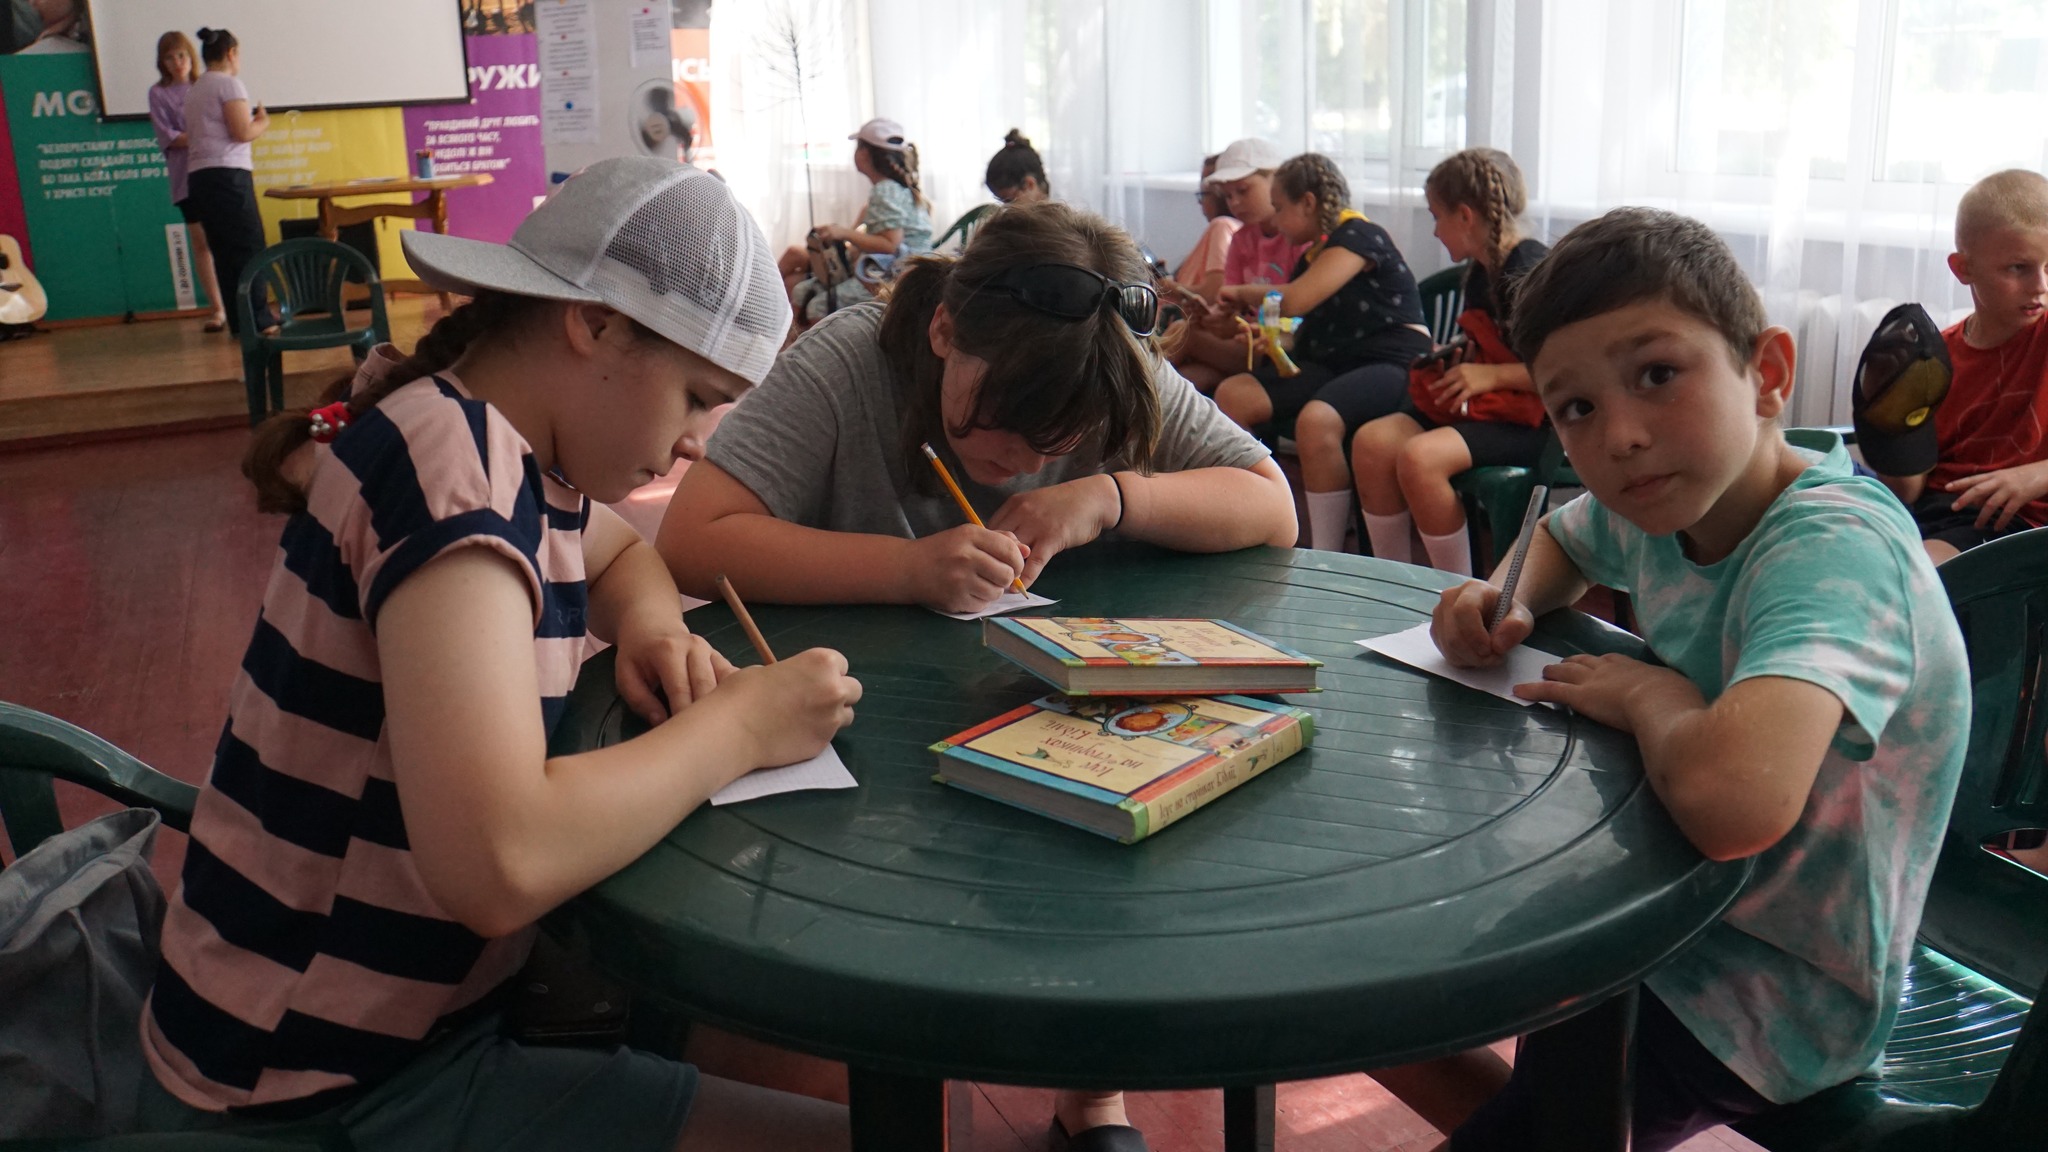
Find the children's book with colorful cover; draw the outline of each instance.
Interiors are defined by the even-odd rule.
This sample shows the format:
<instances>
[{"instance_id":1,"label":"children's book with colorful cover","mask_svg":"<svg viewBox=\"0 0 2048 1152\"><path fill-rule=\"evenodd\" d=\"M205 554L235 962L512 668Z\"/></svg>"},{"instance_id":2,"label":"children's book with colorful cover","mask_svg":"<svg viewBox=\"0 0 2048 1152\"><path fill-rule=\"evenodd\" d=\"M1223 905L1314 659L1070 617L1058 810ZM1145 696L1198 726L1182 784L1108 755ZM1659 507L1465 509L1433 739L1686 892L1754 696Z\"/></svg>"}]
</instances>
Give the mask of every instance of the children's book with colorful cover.
<instances>
[{"instance_id":1,"label":"children's book with colorful cover","mask_svg":"<svg viewBox=\"0 0 2048 1152\"><path fill-rule=\"evenodd\" d=\"M1141 700L1078 699L1049 695L931 746L939 756L938 781L1131 844L1155 833L1311 744L1314 723L1305 709L1234 695Z\"/></svg>"},{"instance_id":2,"label":"children's book with colorful cover","mask_svg":"<svg viewBox=\"0 0 2048 1152\"><path fill-rule=\"evenodd\" d=\"M1181 693L1256 693L1316 691L1320 662L1224 620L1193 618L1112 618L1014 616L984 620L984 645L1070 695L1148 696Z\"/></svg>"}]
</instances>

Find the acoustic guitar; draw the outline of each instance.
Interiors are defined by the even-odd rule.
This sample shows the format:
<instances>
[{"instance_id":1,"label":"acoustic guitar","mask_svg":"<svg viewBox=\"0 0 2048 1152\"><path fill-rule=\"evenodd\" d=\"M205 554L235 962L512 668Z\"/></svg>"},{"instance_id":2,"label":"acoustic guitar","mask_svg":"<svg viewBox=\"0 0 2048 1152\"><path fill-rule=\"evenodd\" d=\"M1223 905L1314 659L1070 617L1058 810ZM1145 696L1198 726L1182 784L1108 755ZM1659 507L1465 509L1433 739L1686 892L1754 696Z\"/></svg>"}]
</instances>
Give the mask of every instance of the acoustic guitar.
<instances>
[{"instance_id":1,"label":"acoustic guitar","mask_svg":"<svg viewBox=\"0 0 2048 1152\"><path fill-rule=\"evenodd\" d=\"M0 326L26 326L42 318L47 313L48 301L44 289L27 265L16 240L8 235L0 233Z\"/></svg>"}]
</instances>

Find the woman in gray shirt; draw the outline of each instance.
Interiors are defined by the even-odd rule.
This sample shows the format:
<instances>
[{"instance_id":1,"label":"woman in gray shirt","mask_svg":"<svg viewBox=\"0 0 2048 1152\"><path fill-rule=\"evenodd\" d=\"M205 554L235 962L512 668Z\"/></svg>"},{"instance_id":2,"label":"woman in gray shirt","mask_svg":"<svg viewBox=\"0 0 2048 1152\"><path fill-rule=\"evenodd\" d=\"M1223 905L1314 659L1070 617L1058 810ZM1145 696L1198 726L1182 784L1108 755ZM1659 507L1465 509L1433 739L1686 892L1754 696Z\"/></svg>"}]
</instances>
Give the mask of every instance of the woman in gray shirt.
<instances>
[{"instance_id":1,"label":"woman in gray shirt","mask_svg":"<svg viewBox=\"0 0 2048 1152\"><path fill-rule=\"evenodd\" d=\"M1225 551L1260 544L1293 545L1297 531L1288 484L1265 448L1224 416L1162 360L1149 333L1158 307L1142 260L1129 236L1098 217L1055 201L1005 209L986 222L962 256L916 258L898 280L887 303L867 302L829 317L785 351L762 385L727 416L674 494L657 541L684 592L707 595L717 572L729 573L751 596L778 602L922 604L950 611L973 610L999 597L1015 577L1029 585L1059 551L1089 542L1105 530L1187 551ZM987 518L987 529L968 525L920 452L928 441Z\"/></svg>"},{"instance_id":2,"label":"woman in gray shirt","mask_svg":"<svg viewBox=\"0 0 2048 1152\"><path fill-rule=\"evenodd\" d=\"M865 302L827 317L784 352L763 382L727 415L675 492L658 535L658 547L684 593L711 598L715 574L726 573L754 599L788 603L905 603L968 612L999 598L1016 578L1028 586L1057 554L1106 532L1199 553L1295 543L1297 527L1288 483L1264 446L1228 419L1162 359L1152 337L1158 306L1145 264L1129 236L1100 218L1055 201L1005 208L987 221L960 257L919 257L898 278L887 303ZM1118 1092L1060 1092L1056 1119L1076 1150L1143 1149ZM922 455L926 442L941 456L977 509L994 510L984 529L967 522Z\"/></svg>"}]
</instances>

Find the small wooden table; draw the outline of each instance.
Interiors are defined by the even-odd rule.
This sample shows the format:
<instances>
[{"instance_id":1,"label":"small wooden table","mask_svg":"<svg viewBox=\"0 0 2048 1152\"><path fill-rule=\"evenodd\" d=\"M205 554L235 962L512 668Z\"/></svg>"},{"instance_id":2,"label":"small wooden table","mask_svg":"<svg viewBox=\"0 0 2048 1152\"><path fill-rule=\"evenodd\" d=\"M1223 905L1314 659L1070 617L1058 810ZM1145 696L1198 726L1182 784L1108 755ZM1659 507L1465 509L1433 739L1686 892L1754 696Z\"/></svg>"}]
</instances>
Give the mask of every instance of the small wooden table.
<instances>
[{"instance_id":1,"label":"small wooden table","mask_svg":"<svg viewBox=\"0 0 2048 1152\"><path fill-rule=\"evenodd\" d=\"M1709 862L1689 845L1649 789L1633 739L1575 715L1505 702L1367 655L1352 640L1423 621L1450 577L1423 569L1325 552L1266 549L1203 557L1106 542L1058 557L1040 581L1063 615L1221 615L1325 661L1321 694L1290 697L1316 715L1315 744L1154 838L1127 846L934 783L930 743L1047 692L1045 686L981 646L982 628L914 608L756 605L755 616L777 651L829 644L845 651L867 692L835 746L862 786L698 810L640 860L563 907L547 924L644 995L721 1026L850 1064L855 1149L934 1152L943 1145L943 1077L1097 1088L1225 1087L1226 1149L1271 1148L1272 1084L1436 1057L1521 1032L1575 1054L1574 1083L1542 1089L1550 1147L1582 1152L1627 1146L1627 1052L1637 983L1714 922L1743 886L1750 864ZM609 652L587 664L552 739L556 755L612 744L645 728L619 704ZM1639 640L1570 611L1542 619L1534 642L1553 652L1646 652ZM692 628L739 659L748 649L728 611L714 604L692 613Z\"/></svg>"},{"instance_id":2,"label":"small wooden table","mask_svg":"<svg viewBox=\"0 0 2048 1152\"><path fill-rule=\"evenodd\" d=\"M453 188L481 186L494 182L488 174L462 174L423 179L411 178L360 180L321 184L292 185L265 189L264 196L283 200L308 199L317 200L319 235L330 241L337 240L341 228L381 217L391 217L429 221L434 232L447 234L446 191ZM427 192L426 198L405 204L385 203L346 207L335 202L342 198L415 192ZM418 280L384 279L385 288L399 291L424 292L430 290ZM439 298L444 313L450 306L449 293L441 292Z\"/></svg>"}]
</instances>

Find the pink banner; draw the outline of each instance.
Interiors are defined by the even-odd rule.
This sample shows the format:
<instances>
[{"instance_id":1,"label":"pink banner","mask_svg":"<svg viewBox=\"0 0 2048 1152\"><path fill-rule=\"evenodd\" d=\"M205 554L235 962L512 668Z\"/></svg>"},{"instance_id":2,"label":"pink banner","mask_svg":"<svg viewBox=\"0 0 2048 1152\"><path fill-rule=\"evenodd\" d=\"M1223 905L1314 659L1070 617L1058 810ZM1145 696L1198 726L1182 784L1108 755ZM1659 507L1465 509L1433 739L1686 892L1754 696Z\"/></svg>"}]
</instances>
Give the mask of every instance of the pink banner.
<instances>
[{"instance_id":1,"label":"pink banner","mask_svg":"<svg viewBox=\"0 0 2048 1152\"><path fill-rule=\"evenodd\" d=\"M491 185L456 190L448 195L449 230L455 235L503 243L547 191L535 38L533 34L499 34L467 37L472 99L468 104L410 106L403 109L407 149L414 156L422 147L433 150L436 175L478 173L492 176Z\"/></svg>"}]
</instances>

